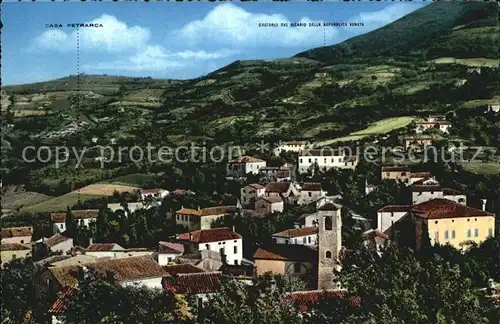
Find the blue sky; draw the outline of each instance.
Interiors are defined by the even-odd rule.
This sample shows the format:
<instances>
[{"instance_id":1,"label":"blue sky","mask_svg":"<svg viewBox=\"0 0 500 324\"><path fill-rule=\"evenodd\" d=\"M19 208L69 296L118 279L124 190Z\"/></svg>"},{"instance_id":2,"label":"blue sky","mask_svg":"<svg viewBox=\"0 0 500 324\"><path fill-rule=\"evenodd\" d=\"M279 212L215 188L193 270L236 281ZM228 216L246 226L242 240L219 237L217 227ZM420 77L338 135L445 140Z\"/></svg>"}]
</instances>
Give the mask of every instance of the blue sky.
<instances>
[{"instance_id":1,"label":"blue sky","mask_svg":"<svg viewBox=\"0 0 500 324\"><path fill-rule=\"evenodd\" d=\"M3 85L26 83L49 80L77 73L76 44L76 28L46 28L45 24L102 23L104 28L81 28L79 33L80 43L80 73L183 79L197 77L222 67L236 60L255 59L269 59L287 57L311 48L333 44L383 26L427 4L425 3L394 2L280 3L250 2L243 3L197 2L191 3L143 2L119 3L66 2L20 2L3 3L2 17L4 26L2 32L2 81ZM258 27L258 23L268 23L273 22L362 22L364 27L338 27L320 28L270 28Z\"/></svg>"}]
</instances>

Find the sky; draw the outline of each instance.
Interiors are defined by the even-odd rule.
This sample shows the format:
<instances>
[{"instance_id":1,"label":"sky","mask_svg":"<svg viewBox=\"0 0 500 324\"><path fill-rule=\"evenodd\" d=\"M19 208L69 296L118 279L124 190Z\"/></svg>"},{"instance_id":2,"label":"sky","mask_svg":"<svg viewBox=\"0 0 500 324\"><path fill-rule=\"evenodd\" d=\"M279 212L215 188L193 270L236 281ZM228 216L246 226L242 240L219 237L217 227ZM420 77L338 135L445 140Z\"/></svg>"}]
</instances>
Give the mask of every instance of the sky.
<instances>
[{"instance_id":1,"label":"sky","mask_svg":"<svg viewBox=\"0 0 500 324\"><path fill-rule=\"evenodd\" d=\"M2 7L2 84L7 85L45 81L79 73L179 79L196 78L238 60L285 58L311 48L334 44L381 27L427 4L426 3L402 2L297 2L293 3L269 2L100 2L3 2ZM259 23L288 23L357 22L364 26L328 27L259 27ZM103 26L99 28L72 28L66 26L73 23L97 23ZM62 24L64 28L49 28L46 24Z\"/></svg>"}]
</instances>

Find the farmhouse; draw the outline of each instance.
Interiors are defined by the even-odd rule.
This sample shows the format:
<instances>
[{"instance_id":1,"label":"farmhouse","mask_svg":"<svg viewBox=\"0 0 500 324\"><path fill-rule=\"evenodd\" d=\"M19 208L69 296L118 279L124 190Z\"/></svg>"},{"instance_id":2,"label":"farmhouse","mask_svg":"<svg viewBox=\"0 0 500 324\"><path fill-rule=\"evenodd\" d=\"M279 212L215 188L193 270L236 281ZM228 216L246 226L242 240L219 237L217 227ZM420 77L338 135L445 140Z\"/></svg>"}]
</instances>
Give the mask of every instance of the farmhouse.
<instances>
[{"instance_id":1,"label":"farmhouse","mask_svg":"<svg viewBox=\"0 0 500 324\"><path fill-rule=\"evenodd\" d=\"M95 209L90 210L71 210L72 215L77 222L79 226L86 226L88 227L91 222L95 222L98 216L99 210ZM66 212L60 212L56 213L51 213L51 220L53 224L53 234L65 232L66 228Z\"/></svg>"},{"instance_id":2,"label":"farmhouse","mask_svg":"<svg viewBox=\"0 0 500 324\"><path fill-rule=\"evenodd\" d=\"M381 179L384 180L392 180L401 181L405 183L409 183L410 173L410 168L407 166L382 166L381 171Z\"/></svg>"},{"instance_id":3,"label":"farmhouse","mask_svg":"<svg viewBox=\"0 0 500 324\"><path fill-rule=\"evenodd\" d=\"M278 244L298 244L316 246L317 244L318 228L316 225L311 227L306 227L289 229L272 235L272 239L273 243Z\"/></svg>"},{"instance_id":4,"label":"farmhouse","mask_svg":"<svg viewBox=\"0 0 500 324\"><path fill-rule=\"evenodd\" d=\"M249 156L241 156L231 161L227 165L227 176L234 178L240 178L245 177L248 173L257 174L260 168L266 167L266 161L261 159Z\"/></svg>"},{"instance_id":5,"label":"farmhouse","mask_svg":"<svg viewBox=\"0 0 500 324\"><path fill-rule=\"evenodd\" d=\"M262 217L271 214L275 212L283 212L284 208L284 200L279 196L270 196L266 197L263 197L256 201L255 206L255 210L256 216L258 216Z\"/></svg>"},{"instance_id":6,"label":"farmhouse","mask_svg":"<svg viewBox=\"0 0 500 324\"><path fill-rule=\"evenodd\" d=\"M201 209L198 206L198 209L182 208L176 211L176 224L184 226L188 228L188 230L206 229L210 229L214 221L225 216L237 213L240 209L236 206L218 206L214 207L210 207Z\"/></svg>"},{"instance_id":7,"label":"farmhouse","mask_svg":"<svg viewBox=\"0 0 500 324\"><path fill-rule=\"evenodd\" d=\"M279 155L283 152L297 152L303 151L309 148L311 144L310 143L309 141L288 141L286 142L280 142L278 146L273 151L275 155Z\"/></svg>"},{"instance_id":8,"label":"farmhouse","mask_svg":"<svg viewBox=\"0 0 500 324\"><path fill-rule=\"evenodd\" d=\"M259 184L250 184L241 188L241 201L243 206L246 206L254 204L257 199L264 196L265 194L265 187Z\"/></svg>"},{"instance_id":9,"label":"farmhouse","mask_svg":"<svg viewBox=\"0 0 500 324\"><path fill-rule=\"evenodd\" d=\"M314 202L321 198L326 196L326 191L323 190L321 183L303 183L300 187L300 192L298 202L298 204L303 205L309 204Z\"/></svg>"},{"instance_id":10,"label":"farmhouse","mask_svg":"<svg viewBox=\"0 0 500 324\"><path fill-rule=\"evenodd\" d=\"M27 244L31 243L31 240L33 232L33 227L12 227L10 228L5 228L1 230L1 244L17 243L20 244Z\"/></svg>"},{"instance_id":11,"label":"farmhouse","mask_svg":"<svg viewBox=\"0 0 500 324\"><path fill-rule=\"evenodd\" d=\"M354 169L360 159L356 156L347 155L343 150L335 149L312 149L299 152L298 161L298 168L299 173L306 173L309 171L313 172L316 165L321 171L326 171L334 168L347 169Z\"/></svg>"}]
</instances>

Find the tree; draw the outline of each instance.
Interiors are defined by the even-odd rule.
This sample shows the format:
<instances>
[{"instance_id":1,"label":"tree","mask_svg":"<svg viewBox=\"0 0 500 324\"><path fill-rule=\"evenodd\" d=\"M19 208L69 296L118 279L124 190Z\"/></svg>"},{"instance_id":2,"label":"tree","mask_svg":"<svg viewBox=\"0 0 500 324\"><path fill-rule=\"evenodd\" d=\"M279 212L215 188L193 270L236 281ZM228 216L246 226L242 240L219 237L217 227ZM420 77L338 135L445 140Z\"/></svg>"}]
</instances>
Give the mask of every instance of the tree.
<instances>
[{"instance_id":1,"label":"tree","mask_svg":"<svg viewBox=\"0 0 500 324\"><path fill-rule=\"evenodd\" d=\"M77 223L75 219L69 206L68 205L65 218L65 222L66 228L65 234L73 238L76 234L77 227Z\"/></svg>"}]
</instances>

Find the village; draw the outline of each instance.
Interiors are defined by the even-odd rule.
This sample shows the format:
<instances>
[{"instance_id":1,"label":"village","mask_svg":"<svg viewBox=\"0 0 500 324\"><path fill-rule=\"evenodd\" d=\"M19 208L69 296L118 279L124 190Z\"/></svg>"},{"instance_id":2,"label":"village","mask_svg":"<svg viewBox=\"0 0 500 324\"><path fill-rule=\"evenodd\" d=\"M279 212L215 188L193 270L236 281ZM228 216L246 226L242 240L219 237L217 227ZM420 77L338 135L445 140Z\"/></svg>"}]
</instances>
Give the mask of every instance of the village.
<instances>
[{"instance_id":1,"label":"village","mask_svg":"<svg viewBox=\"0 0 500 324\"><path fill-rule=\"evenodd\" d=\"M281 142L272 152L278 156L283 153L296 154L296 164L287 163L281 166L268 166L264 159L246 155L237 157L226 164L226 178L241 181L240 196L233 205L177 209L169 221L185 231L167 239L158 241L156 248L125 248L114 242L100 242L90 238L88 246L75 245L67 227L91 228L101 215L99 209L61 211L50 215L53 235L32 241L33 227L16 227L2 229L1 264L45 251L45 256L35 261L37 272L33 279L37 293L45 293L55 302L49 311L53 323L59 323L58 317L78 287L78 271L94 271L102 274L111 273L121 286L141 286L178 292L195 298L198 309L218 291L223 278L252 285L254 278L271 274L302 279L306 289L288 293L289 300L296 305L298 312L307 312L306 302L316 301L326 293L332 298L342 298L345 290L335 278L341 269L346 250L342 242L343 214L342 196L326 192L320 182L296 182L297 173L307 180L312 170L327 171L333 169L355 169L359 161L359 156L350 156L339 150L314 148L310 142L300 141ZM413 172L408 165L381 165L380 170L380 181L392 181L409 187L411 204L401 205L396 201L377 210L376 224L371 225L367 219L360 215L355 219L361 234L359 248L382 253L387 246L399 243L402 237L413 237L417 251L428 242L432 245L448 245L466 252L468 244L479 244L495 235L495 214L488 211L486 198L478 208L468 205L467 195L455 189L443 187L438 180L438 176L429 172ZM279 215L293 206L312 206L315 212L297 215L294 226L271 235L271 244L257 248L251 258L243 254L246 238L232 228L216 226L225 217L262 219ZM138 202L110 203L105 208L111 212L121 212L125 218L139 211L159 207L165 198L178 195L196 196L196 188L169 190L161 189L141 189ZM443 133L453 126L442 117L431 116L426 120L415 124L415 133L420 134L432 127ZM430 139L403 137L406 149L433 144ZM486 294L497 299L494 281L489 279ZM366 182L364 195L368 196L377 190L377 184Z\"/></svg>"}]
</instances>

